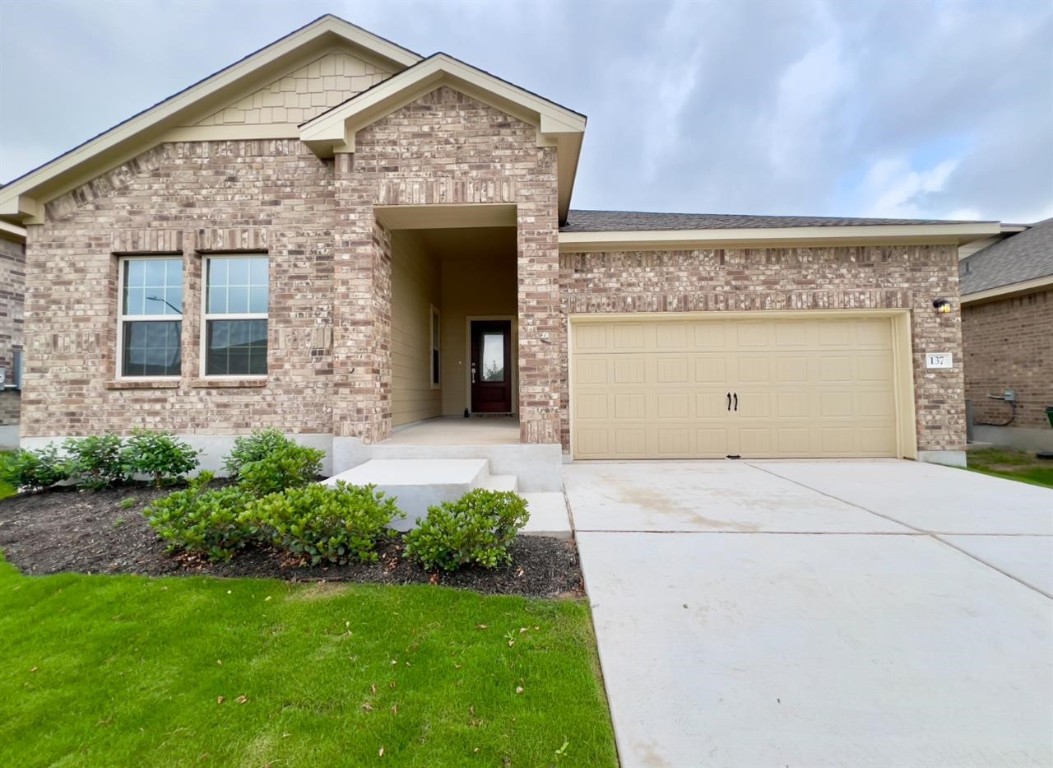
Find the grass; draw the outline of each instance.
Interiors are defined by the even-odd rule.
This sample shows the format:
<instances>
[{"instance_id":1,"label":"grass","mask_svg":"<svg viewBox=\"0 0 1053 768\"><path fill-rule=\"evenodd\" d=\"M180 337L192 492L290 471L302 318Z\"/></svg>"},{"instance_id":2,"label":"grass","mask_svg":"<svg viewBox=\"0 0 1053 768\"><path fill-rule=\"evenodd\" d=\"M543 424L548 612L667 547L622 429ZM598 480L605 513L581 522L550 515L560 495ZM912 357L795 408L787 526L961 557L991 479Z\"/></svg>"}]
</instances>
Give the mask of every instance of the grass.
<instances>
[{"instance_id":1,"label":"grass","mask_svg":"<svg viewBox=\"0 0 1053 768\"><path fill-rule=\"evenodd\" d=\"M1053 461L1038 459L1031 453L1002 448L985 448L967 452L967 461L969 469L991 475L1015 480L1027 483L1053 488Z\"/></svg>"},{"instance_id":2,"label":"grass","mask_svg":"<svg viewBox=\"0 0 1053 768\"><path fill-rule=\"evenodd\" d=\"M495 597L429 586L299 585L276 581L73 575L25 577L0 558L0 765L35 766L385 766L617 766L612 731L601 682L587 605L580 601L548 601Z\"/></svg>"}]
</instances>

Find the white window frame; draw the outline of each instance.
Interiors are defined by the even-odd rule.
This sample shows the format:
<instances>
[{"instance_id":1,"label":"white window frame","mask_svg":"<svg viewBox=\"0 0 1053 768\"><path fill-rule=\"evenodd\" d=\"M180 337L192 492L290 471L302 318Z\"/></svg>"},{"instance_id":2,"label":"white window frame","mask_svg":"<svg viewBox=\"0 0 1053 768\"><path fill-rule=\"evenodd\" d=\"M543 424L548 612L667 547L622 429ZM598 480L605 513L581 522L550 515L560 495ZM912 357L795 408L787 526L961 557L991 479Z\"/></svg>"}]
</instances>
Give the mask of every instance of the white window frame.
<instances>
[{"instance_id":1,"label":"white window frame","mask_svg":"<svg viewBox=\"0 0 1053 768\"><path fill-rule=\"evenodd\" d=\"M206 254L203 257L201 280L201 302L200 355L199 365L202 378L221 381L228 380L240 381L247 380L266 380L270 370L269 313L270 299L270 263L269 254L265 252ZM267 352L267 374L207 374L208 340L208 323L213 320L263 320L267 322L268 343ZM208 313L209 270L210 262L214 260L246 259L244 258L263 258L267 264L267 290L268 312L262 313Z\"/></svg>"},{"instance_id":2,"label":"white window frame","mask_svg":"<svg viewBox=\"0 0 1053 768\"><path fill-rule=\"evenodd\" d=\"M183 285L183 303L185 307L186 287L185 265L182 254L173 253L169 254L137 255L118 256L118 269L117 311L116 368L115 374L118 379L133 381L170 381L179 380L185 372L182 351L183 345L184 315L157 314L145 315L125 315L126 266L133 261L180 261L180 272ZM149 322L151 321L180 322L179 342L180 352L180 374L165 376L140 376L123 374L124 346L124 326L126 322Z\"/></svg>"},{"instance_id":3,"label":"white window frame","mask_svg":"<svg viewBox=\"0 0 1053 768\"><path fill-rule=\"evenodd\" d=\"M429 381L431 390L439 390L442 386L441 376L442 372L441 359L441 322L440 309L430 304L429 341Z\"/></svg>"}]
</instances>

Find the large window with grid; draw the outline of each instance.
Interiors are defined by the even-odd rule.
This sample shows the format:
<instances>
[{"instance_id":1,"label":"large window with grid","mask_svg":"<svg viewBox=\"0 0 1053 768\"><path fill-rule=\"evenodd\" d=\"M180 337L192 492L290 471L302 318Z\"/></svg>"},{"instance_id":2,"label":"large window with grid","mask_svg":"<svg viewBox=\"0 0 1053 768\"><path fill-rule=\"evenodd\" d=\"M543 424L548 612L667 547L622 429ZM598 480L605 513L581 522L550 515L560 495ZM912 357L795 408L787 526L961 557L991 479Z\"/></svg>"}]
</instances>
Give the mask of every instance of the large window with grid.
<instances>
[{"instance_id":1,"label":"large window with grid","mask_svg":"<svg viewBox=\"0 0 1053 768\"><path fill-rule=\"evenodd\" d=\"M261 376L267 373L268 262L266 255L239 255L235 256L208 256L205 265L204 340L203 347L206 376Z\"/></svg>"},{"instance_id":2,"label":"large window with grid","mask_svg":"<svg viewBox=\"0 0 1053 768\"><path fill-rule=\"evenodd\" d=\"M181 321L183 301L182 257L128 257L120 260L120 296L118 370L121 377L175 377L181 374Z\"/></svg>"}]
</instances>

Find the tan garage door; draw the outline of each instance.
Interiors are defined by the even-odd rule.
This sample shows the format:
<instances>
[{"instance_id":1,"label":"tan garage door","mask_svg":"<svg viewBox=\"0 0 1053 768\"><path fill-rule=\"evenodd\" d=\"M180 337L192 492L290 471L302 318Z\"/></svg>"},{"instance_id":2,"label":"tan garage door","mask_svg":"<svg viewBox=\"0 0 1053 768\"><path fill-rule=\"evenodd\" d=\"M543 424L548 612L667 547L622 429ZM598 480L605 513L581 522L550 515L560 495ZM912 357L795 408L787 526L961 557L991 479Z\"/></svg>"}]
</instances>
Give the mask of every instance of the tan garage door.
<instances>
[{"instance_id":1,"label":"tan garage door","mask_svg":"<svg viewBox=\"0 0 1053 768\"><path fill-rule=\"evenodd\" d=\"M572 417L572 451L576 458L706 458L736 455L744 457L896 457L897 442L892 319L886 318L824 318L818 319L583 321L573 323L571 374Z\"/></svg>"}]
</instances>

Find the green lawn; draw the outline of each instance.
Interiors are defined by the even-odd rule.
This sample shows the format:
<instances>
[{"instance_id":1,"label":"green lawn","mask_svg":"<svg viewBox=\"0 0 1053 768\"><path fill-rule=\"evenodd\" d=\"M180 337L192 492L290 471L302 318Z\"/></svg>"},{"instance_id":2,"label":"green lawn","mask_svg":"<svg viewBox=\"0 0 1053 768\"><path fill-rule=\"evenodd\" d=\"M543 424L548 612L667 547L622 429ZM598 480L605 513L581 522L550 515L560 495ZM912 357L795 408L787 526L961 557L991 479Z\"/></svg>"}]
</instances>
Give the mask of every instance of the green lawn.
<instances>
[{"instance_id":1,"label":"green lawn","mask_svg":"<svg viewBox=\"0 0 1053 768\"><path fill-rule=\"evenodd\" d=\"M276 581L65 575L26 578L0 559L0 766L367 766L617 766L611 726L602 689L587 605L583 602L490 597L445 588L299 585Z\"/></svg>"},{"instance_id":2,"label":"green lawn","mask_svg":"<svg viewBox=\"0 0 1053 768\"><path fill-rule=\"evenodd\" d=\"M992 475L1053 488L1053 461L1037 459L1033 453L1001 448L986 448L967 452L967 461L969 469Z\"/></svg>"}]
</instances>

